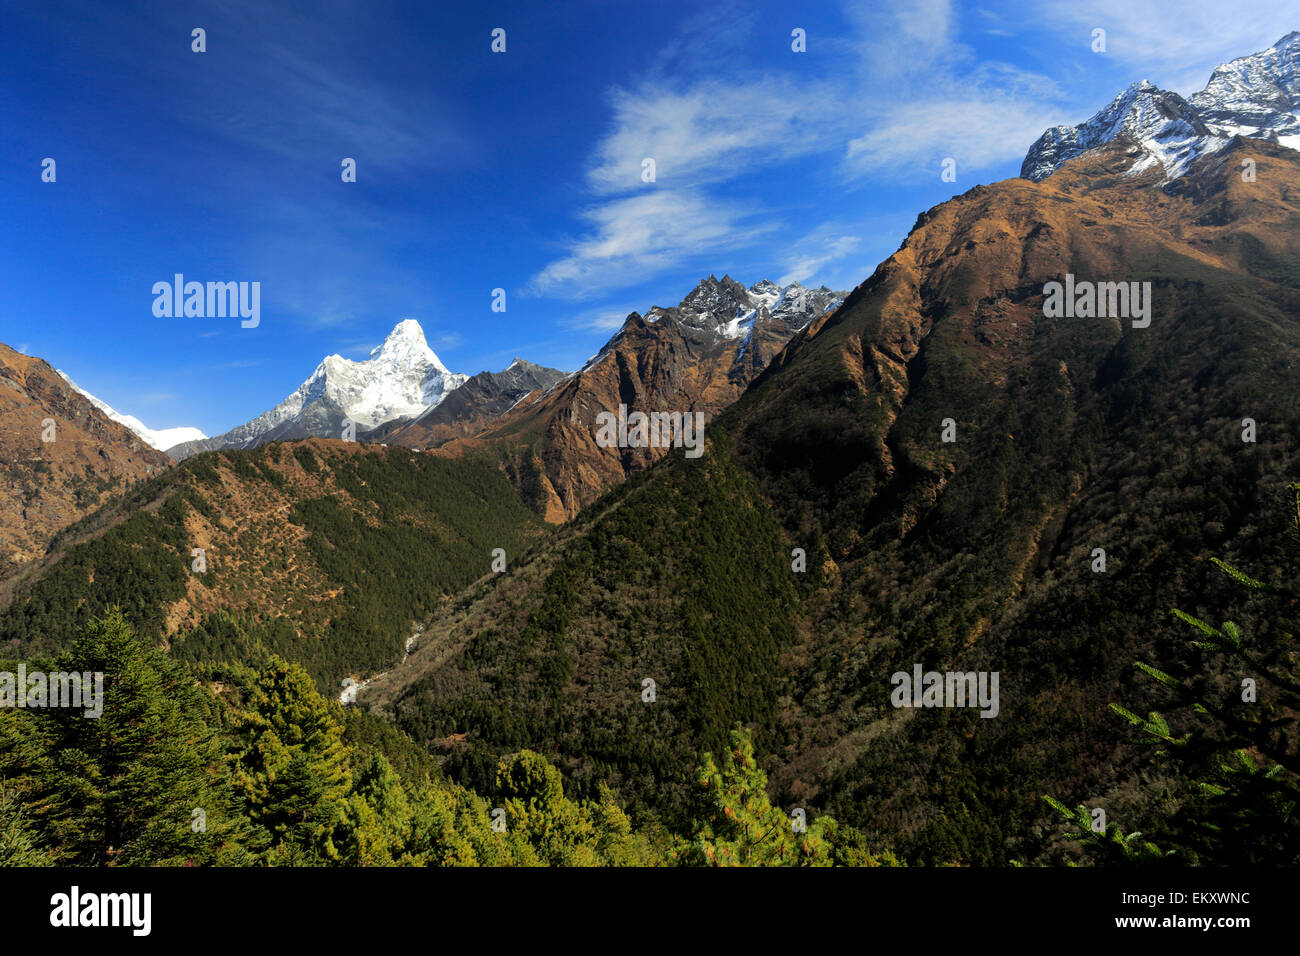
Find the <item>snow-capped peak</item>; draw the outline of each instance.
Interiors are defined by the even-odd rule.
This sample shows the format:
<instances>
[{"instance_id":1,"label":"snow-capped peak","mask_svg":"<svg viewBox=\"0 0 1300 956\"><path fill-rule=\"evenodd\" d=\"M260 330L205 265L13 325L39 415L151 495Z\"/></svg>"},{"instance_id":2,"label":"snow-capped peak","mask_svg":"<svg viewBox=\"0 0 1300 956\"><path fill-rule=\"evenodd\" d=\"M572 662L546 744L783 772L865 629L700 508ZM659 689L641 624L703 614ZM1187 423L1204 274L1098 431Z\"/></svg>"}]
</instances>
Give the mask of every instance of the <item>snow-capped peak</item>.
<instances>
[{"instance_id":1,"label":"snow-capped peak","mask_svg":"<svg viewBox=\"0 0 1300 956\"><path fill-rule=\"evenodd\" d=\"M795 281L781 287L769 279L760 280L748 289L726 276L720 281L711 275L702 281L678 308L679 321L696 328L708 329L725 338L747 338L752 332L754 324L762 313L789 327L793 333L828 309L838 305L843 296L823 287L810 291Z\"/></svg>"},{"instance_id":2,"label":"snow-capped peak","mask_svg":"<svg viewBox=\"0 0 1300 956\"><path fill-rule=\"evenodd\" d=\"M213 440L221 447L250 447L270 433L295 437L305 434L338 435L339 420L344 417L366 430L400 417L414 417L434 407L469 378L466 374L450 373L427 344L421 325L411 318L397 323L381 345L370 351L368 359L356 362L337 354L327 356L300 387L272 409Z\"/></svg>"},{"instance_id":3,"label":"snow-capped peak","mask_svg":"<svg viewBox=\"0 0 1300 956\"><path fill-rule=\"evenodd\" d=\"M411 367L418 365L430 366L444 373L449 373L435 353L427 344L423 330L417 320L407 319L398 323L389 334L381 345L372 350L369 354L370 360L385 359L394 364L399 364Z\"/></svg>"},{"instance_id":4,"label":"snow-capped peak","mask_svg":"<svg viewBox=\"0 0 1300 956\"><path fill-rule=\"evenodd\" d=\"M303 408L322 398L329 400L360 426L368 429L398 417L417 415L440 403L450 392L468 380L468 375L449 372L426 342L422 328L417 321L409 319L398 323L380 346L372 350L367 361L353 361L336 354L324 359L312 375L293 395L250 425L268 418L268 429L302 412Z\"/></svg>"},{"instance_id":5,"label":"snow-capped peak","mask_svg":"<svg viewBox=\"0 0 1300 956\"><path fill-rule=\"evenodd\" d=\"M1237 135L1274 140L1282 145L1300 149L1300 30L1288 34L1268 49L1216 67L1204 89L1191 97L1191 102L1206 123L1218 134L1224 136Z\"/></svg>"},{"instance_id":6,"label":"snow-capped peak","mask_svg":"<svg viewBox=\"0 0 1300 956\"><path fill-rule=\"evenodd\" d=\"M1021 176L1039 182L1071 158L1122 137L1135 143L1142 154L1128 172L1134 175L1158 164L1164 171L1164 183L1182 176L1196 159L1223 150L1236 135L1274 140L1284 146L1300 149L1300 32L1291 32L1268 49L1216 67L1204 89L1186 100L1145 80L1132 84L1096 115L1076 126L1060 126L1047 130L1030 149L1022 166Z\"/></svg>"},{"instance_id":7,"label":"snow-capped peak","mask_svg":"<svg viewBox=\"0 0 1300 956\"><path fill-rule=\"evenodd\" d=\"M756 305L768 308L770 311L783 296L782 288L769 279L764 279L750 287L749 292Z\"/></svg>"},{"instance_id":8,"label":"snow-capped peak","mask_svg":"<svg viewBox=\"0 0 1300 956\"><path fill-rule=\"evenodd\" d=\"M1131 84L1105 107L1085 122L1073 127L1060 126L1047 130L1031 148L1022 166L1021 176L1036 181L1045 178L1070 159L1121 137L1131 140L1144 149L1147 159L1134 168L1133 173L1147 167L1152 159L1161 163L1169 179L1180 175L1192 160L1224 144L1210 142L1215 138L1189 103L1176 93L1162 90L1146 80Z\"/></svg>"},{"instance_id":9,"label":"snow-capped peak","mask_svg":"<svg viewBox=\"0 0 1300 956\"><path fill-rule=\"evenodd\" d=\"M76 391L88 400L100 411L112 420L123 425L136 434L152 447L162 451L184 442L204 439L208 437L200 430L194 427L184 426L155 430L147 427L136 417L119 413L109 405L80 387L65 373L60 370L55 371Z\"/></svg>"},{"instance_id":10,"label":"snow-capped peak","mask_svg":"<svg viewBox=\"0 0 1300 956\"><path fill-rule=\"evenodd\" d=\"M761 330L760 338L768 343L778 338L783 342L817 318L839 307L848 293L833 291L824 286L808 290L797 281L781 286L769 279L760 280L747 288L726 274L720 279L710 273L675 307L652 306L642 317L633 312L626 325L584 364L580 372L598 364L614 353L614 347L629 328L670 323L714 345L739 339L735 353L737 366L745 359L753 343L756 326Z\"/></svg>"}]
</instances>

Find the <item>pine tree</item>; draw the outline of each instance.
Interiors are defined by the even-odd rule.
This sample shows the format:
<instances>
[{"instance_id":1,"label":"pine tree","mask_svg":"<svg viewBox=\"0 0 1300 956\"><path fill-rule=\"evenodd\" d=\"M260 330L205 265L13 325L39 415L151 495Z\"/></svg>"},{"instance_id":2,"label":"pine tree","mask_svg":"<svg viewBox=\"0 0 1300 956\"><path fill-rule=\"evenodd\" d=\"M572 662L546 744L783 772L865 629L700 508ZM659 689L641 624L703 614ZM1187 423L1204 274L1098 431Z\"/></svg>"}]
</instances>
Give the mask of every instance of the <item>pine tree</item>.
<instances>
[{"instance_id":1,"label":"pine tree","mask_svg":"<svg viewBox=\"0 0 1300 956\"><path fill-rule=\"evenodd\" d=\"M540 866L544 863L519 829L494 830L488 804L477 794L458 787L440 788L426 783L415 789L412 798L412 836L407 852L422 863L437 866L487 866L491 867Z\"/></svg>"},{"instance_id":2,"label":"pine tree","mask_svg":"<svg viewBox=\"0 0 1300 956\"><path fill-rule=\"evenodd\" d=\"M49 757L43 769L45 787L51 795L41 823L65 862L81 865L176 865L243 862L242 827L232 813L233 796L225 770L217 731L205 722L206 697L184 667L136 640L122 612L115 608L102 618L90 622L83 634L57 662L61 670L103 674L102 716L90 718L81 710L62 708L43 712L38 719L48 721Z\"/></svg>"},{"instance_id":3,"label":"pine tree","mask_svg":"<svg viewBox=\"0 0 1300 956\"><path fill-rule=\"evenodd\" d=\"M403 781L384 756L376 753L368 759L344 805L342 821L337 825L332 841L339 854L339 862L348 865L392 866L398 863L417 864L423 861L404 852L411 835L412 809Z\"/></svg>"},{"instance_id":4,"label":"pine tree","mask_svg":"<svg viewBox=\"0 0 1300 956\"><path fill-rule=\"evenodd\" d=\"M231 732L235 785L246 813L260 832L259 845L265 845L264 862L285 865L338 862L341 855L333 843L334 830L345 821L347 796L350 788L349 751L342 741L342 724L338 706L322 697L304 668L276 657L265 666L251 690L244 710L236 716Z\"/></svg>"},{"instance_id":5,"label":"pine tree","mask_svg":"<svg viewBox=\"0 0 1300 956\"><path fill-rule=\"evenodd\" d=\"M867 853L858 833L826 816L813 820L798 814L788 814L772 804L766 791L767 777L755 759L751 735L739 725L730 732L730 748L720 766L708 752L695 775L703 797L692 837L676 846L676 861L686 865L731 866L785 866L878 865L877 860ZM839 854L830 837L835 836L845 847Z\"/></svg>"},{"instance_id":6,"label":"pine tree","mask_svg":"<svg viewBox=\"0 0 1300 956\"><path fill-rule=\"evenodd\" d=\"M1300 684L1295 677L1295 620L1292 615L1300 594L1293 582L1265 583L1216 558L1211 559L1215 566L1248 591L1277 600L1287 611L1279 615L1269 646L1261 649L1232 620L1216 626L1175 608L1172 615L1191 627L1192 645L1208 656L1212 665L1180 679L1141 661L1135 667L1167 689L1172 704L1145 717L1112 702L1111 709L1140 732L1139 741L1153 747L1189 785L1190 795L1169 819L1162 821L1158 845L1135 834L1126 835L1112 823L1104 834L1091 832L1086 807L1073 812L1050 796L1043 798L1077 828L1071 838L1082 841L1101 862L1152 862L1174 856L1189 864L1242 865L1295 865L1300 862L1300 754L1296 737L1297 717L1300 712ZM1300 482L1288 485L1293 565L1300 564ZM1216 673L1231 675L1233 682L1226 696L1211 678Z\"/></svg>"},{"instance_id":7,"label":"pine tree","mask_svg":"<svg viewBox=\"0 0 1300 956\"><path fill-rule=\"evenodd\" d=\"M15 790L0 783L0 867L50 866L52 862L48 853L39 847L39 837L29 820L27 812Z\"/></svg>"}]
</instances>

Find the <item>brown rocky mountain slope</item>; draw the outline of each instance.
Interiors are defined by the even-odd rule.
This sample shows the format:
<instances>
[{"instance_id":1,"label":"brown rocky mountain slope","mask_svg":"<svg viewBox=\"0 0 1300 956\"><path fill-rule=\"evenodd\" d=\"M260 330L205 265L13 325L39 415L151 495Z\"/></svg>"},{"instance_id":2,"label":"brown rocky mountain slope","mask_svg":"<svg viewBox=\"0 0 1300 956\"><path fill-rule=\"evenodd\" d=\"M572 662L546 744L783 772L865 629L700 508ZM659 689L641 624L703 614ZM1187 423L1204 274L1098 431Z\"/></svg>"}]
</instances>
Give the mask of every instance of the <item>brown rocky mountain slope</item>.
<instances>
[{"instance_id":1,"label":"brown rocky mountain slope","mask_svg":"<svg viewBox=\"0 0 1300 956\"><path fill-rule=\"evenodd\" d=\"M1212 621L1236 620L1262 655L1295 655L1295 637L1206 559L1219 556L1264 581L1287 580L1287 483L1300 477L1300 153L1250 140L1190 171L1171 193L1153 176L1131 178L1127 143L1078 157L1041 184L1018 178L975 188L923 214L904 244L831 316L811 324L713 424L702 459L671 455L622 484L556 534L546 554L488 582L456 618L437 622L406 668L375 688L374 699L420 741L470 735L448 763L466 778L498 754L528 746L558 756L579 780L618 776L625 796L663 808L690 795L684 768L695 750L724 745L726 729L738 721L757 728L778 800L793 806L818 807L925 862L1039 860L1060 850L1059 829L1041 795L1102 807L1129 832L1159 825L1190 792L1131 744L1131 730L1107 708L1112 701L1144 713L1163 704L1157 687L1133 670L1135 659L1230 690L1241 676L1197 652L1172 606ZM896 709L891 702L891 674L930 670L1001 674L997 716L966 709ZM1130 317L1055 318L1044 315L1044 286L1069 274L1088 282L1151 282L1151 324L1135 328ZM658 686L657 704L643 707L635 689L648 674ZM1254 183L1239 176L1244 156L1258 162ZM1242 441L1244 418L1258 423L1254 442ZM806 571L793 565L794 548L806 549ZM943 441L944 419L953 419L955 442Z\"/></svg>"},{"instance_id":2,"label":"brown rocky mountain slope","mask_svg":"<svg viewBox=\"0 0 1300 956\"><path fill-rule=\"evenodd\" d=\"M706 422L733 402L795 332L838 306L844 295L825 288L805 291L796 283L783 289L766 280L748 289L728 276L718 279L710 274L675 308L652 307L644 316L632 312L622 328L584 368L548 389L531 394L481 434L443 445L437 453L452 456L487 447L502 457L524 496L551 523L567 520L613 485L657 460L667 450L661 447L600 447L597 442L596 415L626 406L629 411L702 412Z\"/></svg>"},{"instance_id":3,"label":"brown rocky mountain slope","mask_svg":"<svg viewBox=\"0 0 1300 956\"><path fill-rule=\"evenodd\" d=\"M363 439L370 442L393 443L420 449L435 447L455 438L472 436L482 431L532 392L551 387L566 377L565 373L516 358L509 367L501 372L480 372L450 393L437 405L417 417L393 420L365 433Z\"/></svg>"},{"instance_id":4,"label":"brown rocky mountain slope","mask_svg":"<svg viewBox=\"0 0 1300 956\"><path fill-rule=\"evenodd\" d=\"M0 582L10 577L42 555L53 536L128 487L167 468L171 461L126 427L109 419L73 388L48 363L0 344L0 481Z\"/></svg>"}]
</instances>

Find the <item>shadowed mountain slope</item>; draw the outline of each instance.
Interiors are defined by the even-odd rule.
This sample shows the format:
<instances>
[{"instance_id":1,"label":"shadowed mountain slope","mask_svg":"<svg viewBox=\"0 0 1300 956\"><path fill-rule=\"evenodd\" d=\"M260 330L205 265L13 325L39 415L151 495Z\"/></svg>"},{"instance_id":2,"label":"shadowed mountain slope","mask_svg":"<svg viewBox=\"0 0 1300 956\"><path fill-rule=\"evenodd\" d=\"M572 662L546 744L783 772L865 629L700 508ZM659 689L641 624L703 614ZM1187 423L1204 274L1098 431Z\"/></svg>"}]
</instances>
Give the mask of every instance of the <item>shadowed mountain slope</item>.
<instances>
[{"instance_id":1,"label":"shadowed mountain slope","mask_svg":"<svg viewBox=\"0 0 1300 956\"><path fill-rule=\"evenodd\" d=\"M419 739L446 751L446 766L468 783L486 773L493 755L526 745L553 752L580 786L610 776L630 799L673 817L685 807L689 749L716 746L723 727L738 719L756 727L783 802L827 809L919 861L1002 862L1059 853L1039 797L1099 801L1129 831L1157 820L1144 774L1153 772L1106 704L1142 702L1152 691L1131 678L1135 658L1195 664L1172 605L1213 620L1229 612L1273 653L1292 653L1295 634L1269 628L1204 558L1217 554L1267 581L1283 569L1285 485L1298 477L1300 333L1300 155L1266 142L1241 143L1191 169L1171 196L1158 173L1133 178L1123 144L1076 159L1041 184L1018 179L976 188L922 215L903 246L836 310L800 331L740 400L710 424L705 457L691 462L677 450L593 504L541 555L465 594L398 675L377 684L370 699ZM975 709L894 709L890 675L923 669L999 672L999 715L983 719ZM1085 282L1151 282L1150 326L1125 318L1046 318L1044 288L1070 274ZM1239 177L1243 149L1259 163L1255 183ZM794 548L807 551L807 572L791 571ZM1256 441L1242 442L1245 418L1256 422ZM655 681L655 703L643 700L644 678Z\"/></svg>"}]
</instances>

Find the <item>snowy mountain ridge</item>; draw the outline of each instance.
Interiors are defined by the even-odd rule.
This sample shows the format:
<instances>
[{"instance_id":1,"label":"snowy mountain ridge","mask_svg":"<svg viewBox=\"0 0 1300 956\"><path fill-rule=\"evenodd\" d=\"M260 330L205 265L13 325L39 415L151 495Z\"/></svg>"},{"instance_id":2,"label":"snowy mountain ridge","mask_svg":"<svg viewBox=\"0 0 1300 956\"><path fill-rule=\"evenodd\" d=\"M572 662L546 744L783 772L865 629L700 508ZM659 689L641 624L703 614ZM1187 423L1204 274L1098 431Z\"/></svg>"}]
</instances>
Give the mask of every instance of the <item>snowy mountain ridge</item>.
<instances>
[{"instance_id":1,"label":"snowy mountain ridge","mask_svg":"<svg viewBox=\"0 0 1300 956\"><path fill-rule=\"evenodd\" d=\"M199 452L232 447L244 448L272 440L319 436L338 437L348 419L360 430L368 430L395 419L417 416L436 406L470 377L449 371L427 344L423 330L415 319L399 321L381 345L370 351L368 358L357 362L336 354L324 358L312 373L293 393L267 412L217 437L172 449L173 457L182 458Z\"/></svg>"},{"instance_id":2,"label":"snowy mountain ridge","mask_svg":"<svg viewBox=\"0 0 1300 956\"><path fill-rule=\"evenodd\" d=\"M242 427L265 431L301 413L304 407L323 398L333 401L360 427L371 428L395 418L418 414L434 406L468 379L467 375L450 372L427 344L421 327L417 321L409 319L399 322L381 345L372 350L366 360L353 361L336 354L326 357L307 380L291 395L273 409Z\"/></svg>"},{"instance_id":3,"label":"snowy mountain ridge","mask_svg":"<svg viewBox=\"0 0 1300 956\"><path fill-rule=\"evenodd\" d=\"M1300 30L1288 34L1267 50L1232 60L1215 68L1205 88L1188 99L1143 80L1128 87L1091 118L1075 126L1057 126L1046 131L1030 148L1021 168L1021 176L1036 182L1048 177L1070 159L1121 138L1135 144L1139 155L1127 175L1136 175L1158 165L1164 171L1164 184L1181 177L1196 160L1225 150L1235 136L1266 139L1300 150Z\"/></svg>"},{"instance_id":4,"label":"snowy mountain ridge","mask_svg":"<svg viewBox=\"0 0 1300 956\"><path fill-rule=\"evenodd\" d=\"M151 429L136 417L120 413L112 407L76 384L65 372L56 369L57 373L75 390L111 419L128 428L157 450L164 451L181 443L206 439L205 434L198 428L183 426L160 429Z\"/></svg>"}]
</instances>

